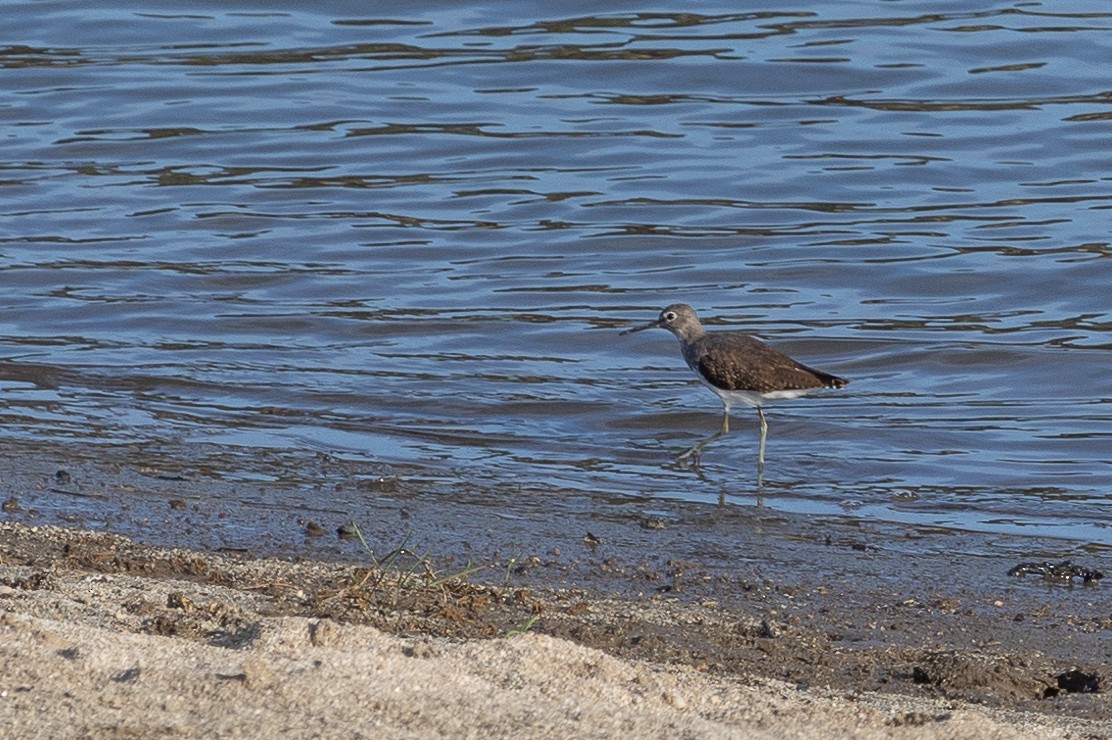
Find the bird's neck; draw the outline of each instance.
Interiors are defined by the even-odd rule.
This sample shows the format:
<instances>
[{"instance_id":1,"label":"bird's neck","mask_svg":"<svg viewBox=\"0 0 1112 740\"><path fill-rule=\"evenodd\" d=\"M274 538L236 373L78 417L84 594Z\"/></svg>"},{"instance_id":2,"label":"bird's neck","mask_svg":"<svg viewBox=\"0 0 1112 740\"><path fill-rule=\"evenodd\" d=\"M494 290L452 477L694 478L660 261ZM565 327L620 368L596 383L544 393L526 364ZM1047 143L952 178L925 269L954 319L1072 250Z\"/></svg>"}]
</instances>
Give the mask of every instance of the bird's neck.
<instances>
[{"instance_id":1,"label":"bird's neck","mask_svg":"<svg viewBox=\"0 0 1112 740\"><path fill-rule=\"evenodd\" d=\"M701 326L687 326L676 330L674 333L677 339L683 344L689 344L698 340L703 337L706 333L705 329Z\"/></svg>"}]
</instances>

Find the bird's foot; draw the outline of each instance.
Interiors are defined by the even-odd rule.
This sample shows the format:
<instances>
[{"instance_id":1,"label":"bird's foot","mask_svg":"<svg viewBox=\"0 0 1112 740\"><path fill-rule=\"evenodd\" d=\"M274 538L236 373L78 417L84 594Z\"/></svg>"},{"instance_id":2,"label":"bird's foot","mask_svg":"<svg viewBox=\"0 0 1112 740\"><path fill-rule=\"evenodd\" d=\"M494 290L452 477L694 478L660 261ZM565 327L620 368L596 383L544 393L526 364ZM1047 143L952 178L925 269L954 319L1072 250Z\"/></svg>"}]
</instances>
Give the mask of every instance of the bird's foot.
<instances>
[{"instance_id":1,"label":"bird's foot","mask_svg":"<svg viewBox=\"0 0 1112 740\"><path fill-rule=\"evenodd\" d=\"M687 463L690 468L698 469L700 464L702 447L701 445L696 445L674 458L674 463L681 464Z\"/></svg>"},{"instance_id":2,"label":"bird's foot","mask_svg":"<svg viewBox=\"0 0 1112 740\"><path fill-rule=\"evenodd\" d=\"M674 459L676 463L680 463L689 462L690 467L697 470L700 464L702 451L708 444L722 437L724 433L720 431L701 441L700 441Z\"/></svg>"}]
</instances>

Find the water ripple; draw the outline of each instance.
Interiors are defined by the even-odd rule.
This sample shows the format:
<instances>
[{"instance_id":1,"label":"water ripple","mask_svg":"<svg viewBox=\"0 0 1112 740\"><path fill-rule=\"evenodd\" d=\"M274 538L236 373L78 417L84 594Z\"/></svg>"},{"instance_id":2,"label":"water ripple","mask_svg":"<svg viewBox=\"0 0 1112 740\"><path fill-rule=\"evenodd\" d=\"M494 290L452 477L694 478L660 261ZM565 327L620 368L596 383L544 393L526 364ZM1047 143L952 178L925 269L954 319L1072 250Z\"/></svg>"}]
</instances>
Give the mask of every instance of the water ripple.
<instances>
[{"instance_id":1,"label":"water ripple","mask_svg":"<svg viewBox=\"0 0 1112 740\"><path fill-rule=\"evenodd\" d=\"M0 366L6 444L64 444L77 456L134 462L137 448L204 462L205 475L280 480L309 474L274 467L320 451L425 481L643 499L752 500L753 418L738 409L734 434L707 450L701 475L673 465L670 458L717 425L718 402L692 379L667 334L616 335L677 299L696 305L713 327L746 328L809 363L852 377L848 390L771 408L768 507L1062 537L1109 545L1108 362L1111 348L1108 138L1102 124L1112 113L1106 75L1112 14L1085 2L991 7L810 5L739 12L732 6L604 12L570 1L546 8L543 16L501 4L335 4L323 9L179 4L139 12L115 2L78 10L34 3L11 7L0 41L5 154L0 163L0 283L6 297ZM290 499L319 493L307 482Z\"/></svg>"}]
</instances>

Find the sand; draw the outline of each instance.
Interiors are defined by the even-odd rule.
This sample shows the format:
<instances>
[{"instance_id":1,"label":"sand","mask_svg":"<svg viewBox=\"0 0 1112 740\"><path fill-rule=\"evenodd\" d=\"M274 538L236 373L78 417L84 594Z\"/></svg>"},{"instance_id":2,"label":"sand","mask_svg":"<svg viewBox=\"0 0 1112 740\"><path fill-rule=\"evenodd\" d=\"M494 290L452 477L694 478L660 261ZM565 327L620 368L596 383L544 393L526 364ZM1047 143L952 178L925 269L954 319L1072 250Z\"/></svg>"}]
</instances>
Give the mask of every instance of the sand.
<instances>
[{"instance_id":1,"label":"sand","mask_svg":"<svg viewBox=\"0 0 1112 740\"><path fill-rule=\"evenodd\" d=\"M658 660L625 657L597 635L622 633L635 623L641 638L682 641L694 628L754 645L813 641L814 635L787 622L756 620L712 601L643 598L515 584L508 588L462 581L445 584L407 568L401 582L359 565L235 556L144 545L112 535L6 522L0 526L0 716L7 737L748 737L1083 738L1112 737L1105 694L1087 694L1088 703L1026 712L1029 702L1061 700L1021 695L1009 706L1007 691L977 703L950 696L915 696L920 687L938 693L939 685L910 681L899 691L871 691L848 685L807 685L714 664L687 650L687 662L664 650ZM568 639L578 628L585 639Z\"/></svg>"}]
</instances>

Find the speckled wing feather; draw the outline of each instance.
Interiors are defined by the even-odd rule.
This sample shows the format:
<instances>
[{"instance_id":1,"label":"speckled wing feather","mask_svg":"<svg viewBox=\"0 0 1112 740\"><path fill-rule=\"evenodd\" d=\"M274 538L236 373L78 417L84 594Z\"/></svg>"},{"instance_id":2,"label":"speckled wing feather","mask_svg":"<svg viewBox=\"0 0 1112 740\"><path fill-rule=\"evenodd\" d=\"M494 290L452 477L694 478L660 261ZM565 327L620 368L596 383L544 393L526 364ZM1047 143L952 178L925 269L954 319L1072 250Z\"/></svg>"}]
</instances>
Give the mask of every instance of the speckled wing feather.
<instances>
[{"instance_id":1,"label":"speckled wing feather","mask_svg":"<svg viewBox=\"0 0 1112 740\"><path fill-rule=\"evenodd\" d=\"M789 390L807 390L827 387L842 388L848 381L839 377L810 368L745 335L708 333L688 347L684 360L713 386L723 390L762 393Z\"/></svg>"}]
</instances>

